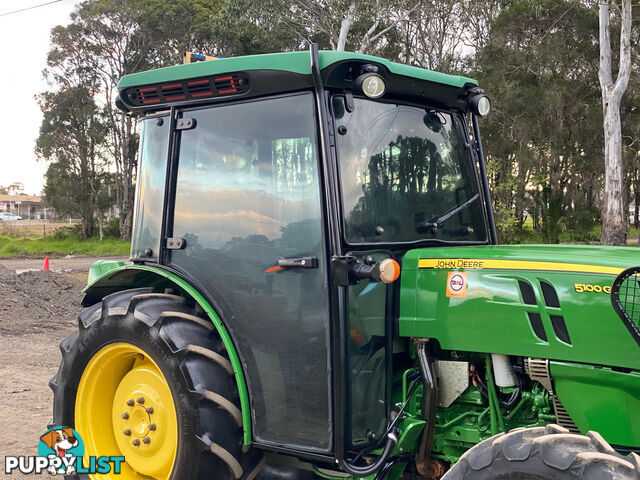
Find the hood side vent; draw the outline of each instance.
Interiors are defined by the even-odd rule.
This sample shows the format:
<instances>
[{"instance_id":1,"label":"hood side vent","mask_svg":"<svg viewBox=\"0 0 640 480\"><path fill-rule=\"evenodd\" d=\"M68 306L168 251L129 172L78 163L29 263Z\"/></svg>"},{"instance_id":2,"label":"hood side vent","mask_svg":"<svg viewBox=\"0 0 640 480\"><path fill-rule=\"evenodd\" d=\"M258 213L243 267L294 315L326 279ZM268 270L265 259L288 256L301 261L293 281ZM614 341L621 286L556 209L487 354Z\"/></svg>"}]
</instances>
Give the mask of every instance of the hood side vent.
<instances>
[{"instance_id":1,"label":"hood side vent","mask_svg":"<svg viewBox=\"0 0 640 480\"><path fill-rule=\"evenodd\" d=\"M540 283L544 297L545 303L548 307L556 308L560 308L558 296L553 286L545 282L541 281Z\"/></svg>"},{"instance_id":2,"label":"hood side vent","mask_svg":"<svg viewBox=\"0 0 640 480\"><path fill-rule=\"evenodd\" d=\"M536 336L542 341L547 342L548 340L546 333L544 329L540 313L531 312L527 312L528 317L532 328Z\"/></svg>"},{"instance_id":3,"label":"hood side vent","mask_svg":"<svg viewBox=\"0 0 640 480\"><path fill-rule=\"evenodd\" d=\"M550 317L554 331L558 339L567 344L571 344L571 342L568 331L565 321L563 317L558 315L550 315Z\"/></svg>"},{"instance_id":4,"label":"hood side vent","mask_svg":"<svg viewBox=\"0 0 640 480\"><path fill-rule=\"evenodd\" d=\"M531 285L526 282L519 280L518 282L524 303L528 305L537 305L534 291Z\"/></svg>"}]
</instances>

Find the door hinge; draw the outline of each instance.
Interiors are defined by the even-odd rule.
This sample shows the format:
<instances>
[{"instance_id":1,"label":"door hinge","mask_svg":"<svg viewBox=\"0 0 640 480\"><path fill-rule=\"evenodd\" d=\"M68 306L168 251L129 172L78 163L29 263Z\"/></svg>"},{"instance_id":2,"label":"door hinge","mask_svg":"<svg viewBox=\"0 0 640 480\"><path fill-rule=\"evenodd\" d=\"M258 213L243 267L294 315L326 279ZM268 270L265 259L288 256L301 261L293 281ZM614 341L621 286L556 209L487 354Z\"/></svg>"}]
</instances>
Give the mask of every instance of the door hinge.
<instances>
[{"instance_id":1,"label":"door hinge","mask_svg":"<svg viewBox=\"0 0 640 480\"><path fill-rule=\"evenodd\" d=\"M170 250L180 250L185 248L186 246L186 241L184 238L176 237L171 237L166 239L165 244L166 248Z\"/></svg>"},{"instance_id":2,"label":"door hinge","mask_svg":"<svg viewBox=\"0 0 640 480\"><path fill-rule=\"evenodd\" d=\"M177 119L175 129L179 131L182 130L188 130L193 129L196 127L197 123L196 119L191 117L183 117L185 118L181 118Z\"/></svg>"}]
</instances>

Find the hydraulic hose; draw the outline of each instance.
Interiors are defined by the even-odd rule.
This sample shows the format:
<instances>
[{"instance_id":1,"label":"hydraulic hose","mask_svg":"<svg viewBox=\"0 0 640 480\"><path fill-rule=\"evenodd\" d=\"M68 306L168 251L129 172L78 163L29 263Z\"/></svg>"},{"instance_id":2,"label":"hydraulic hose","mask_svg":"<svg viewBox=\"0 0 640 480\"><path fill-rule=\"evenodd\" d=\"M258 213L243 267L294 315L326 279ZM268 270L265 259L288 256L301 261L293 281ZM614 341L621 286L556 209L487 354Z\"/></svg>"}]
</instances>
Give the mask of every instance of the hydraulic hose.
<instances>
[{"instance_id":1,"label":"hydraulic hose","mask_svg":"<svg viewBox=\"0 0 640 480\"><path fill-rule=\"evenodd\" d=\"M364 477L377 473L376 479L382 480L394 462L390 462L391 465L387 464L387 459L397 444L399 432L397 425L402 417L403 412L411 397L413 396L422 377L422 373L414 372L409 374L408 378L412 378L413 382L408 388L405 401L399 409L391 411L389 422L385 433L377 444L378 446L386 436L386 438L383 450L380 456L376 462L367 466L359 467L343 459L339 463L340 468L345 472L355 477ZM354 461L358 460L363 452L361 452Z\"/></svg>"},{"instance_id":2,"label":"hydraulic hose","mask_svg":"<svg viewBox=\"0 0 640 480\"><path fill-rule=\"evenodd\" d=\"M423 383L422 415L426 423L421 438L415 461L418 472L425 477L429 477L431 461L430 455L431 451L435 428L437 403L437 396L438 386L433 364L430 357L429 350L427 344L429 339L415 339L416 351L422 373Z\"/></svg>"},{"instance_id":3,"label":"hydraulic hose","mask_svg":"<svg viewBox=\"0 0 640 480\"><path fill-rule=\"evenodd\" d=\"M398 431L395 427L391 432L388 433L384 448L378 460L374 463L363 467L359 467L351 464L345 460L340 460L340 468L345 472L355 477L363 477L371 475L377 472L386 462L392 450L394 449L398 442Z\"/></svg>"}]
</instances>

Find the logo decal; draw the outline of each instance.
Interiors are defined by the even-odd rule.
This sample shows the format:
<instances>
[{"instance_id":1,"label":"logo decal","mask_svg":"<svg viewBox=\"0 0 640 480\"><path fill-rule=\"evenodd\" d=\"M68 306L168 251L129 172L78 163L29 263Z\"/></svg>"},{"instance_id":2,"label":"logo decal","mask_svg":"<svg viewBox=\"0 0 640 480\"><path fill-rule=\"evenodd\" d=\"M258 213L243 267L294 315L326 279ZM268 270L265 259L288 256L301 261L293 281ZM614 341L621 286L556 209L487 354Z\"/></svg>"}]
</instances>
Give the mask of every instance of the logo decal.
<instances>
[{"instance_id":1,"label":"logo decal","mask_svg":"<svg viewBox=\"0 0 640 480\"><path fill-rule=\"evenodd\" d=\"M581 284L575 283L574 286L576 293L600 293L611 294L611 286L604 286L588 284Z\"/></svg>"},{"instance_id":2,"label":"logo decal","mask_svg":"<svg viewBox=\"0 0 640 480\"><path fill-rule=\"evenodd\" d=\"M121 473L121 463L125 461L123 456L111 457L107 456L93 457L87 457L83 460L85 449L84 443L77 431L70 427L58 426L48 430L40 437L37 456L6 456L4 473L8 475L17 472L25 474L33 473L37 474L48 473L52 475L73 475L77 473L92 474L106 474L110 473L117 474Z\"/></svg>"},{"instance_id":3,"label":"logo decal","mask_svg":"<svg viewBox=\"0 0 640 480\"><path fill-rule=\"evenodd\" d=\"M604 266L545 261L531 261L525 260L469 258L419 258L418 263L418 269L454 269L477 270L489 269L506 270L524 270L581 273L593 273L618 275L623 269L619 267Z\"/></svg>"},{"instance_id":4,"label":"logo decal","mask_svg":"<svg viewBox=\"0 0 640 480\"><path fill-rule=\"evenodd\" d=\"M462 298L466 297L467 291L467 272L448 272L446 294L447 297L458 297Z\"/></svg>"}]
</instances>

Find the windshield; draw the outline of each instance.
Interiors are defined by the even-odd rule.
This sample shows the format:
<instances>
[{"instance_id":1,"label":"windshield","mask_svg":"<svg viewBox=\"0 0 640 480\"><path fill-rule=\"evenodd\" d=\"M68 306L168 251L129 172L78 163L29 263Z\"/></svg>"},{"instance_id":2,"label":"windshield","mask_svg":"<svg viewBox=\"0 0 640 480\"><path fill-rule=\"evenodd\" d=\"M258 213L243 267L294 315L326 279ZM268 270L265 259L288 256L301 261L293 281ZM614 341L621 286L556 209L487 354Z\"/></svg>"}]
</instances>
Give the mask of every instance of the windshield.
<instances>
[{"instance_id":1,"label":"windshield","mask_svg":"<svg viewBox=\"0 0 640 480\"><path fill-rule=\"evenodd\" d=\"M333 107L336 123L345 237L350 244L407 242L430 239L486 242L487 236L476 174L470 155L459 147L459 131L453 123L453 117L449 113L403 105L382 103L358 98L354 100L354 109L350 113L345 107L344 97L334 96Z\"/></svg>"}]
</instances>

